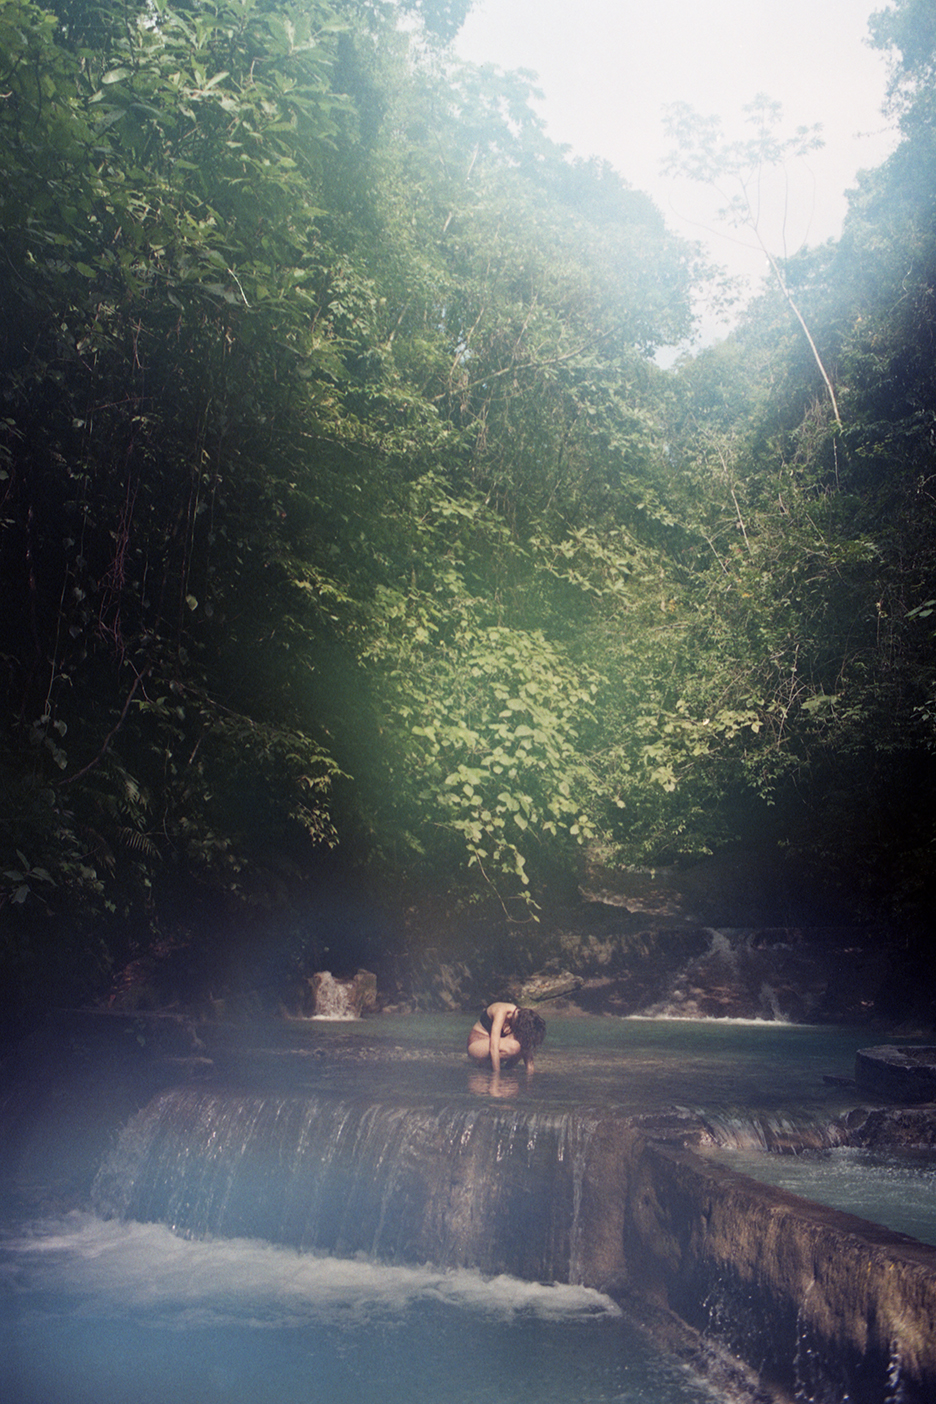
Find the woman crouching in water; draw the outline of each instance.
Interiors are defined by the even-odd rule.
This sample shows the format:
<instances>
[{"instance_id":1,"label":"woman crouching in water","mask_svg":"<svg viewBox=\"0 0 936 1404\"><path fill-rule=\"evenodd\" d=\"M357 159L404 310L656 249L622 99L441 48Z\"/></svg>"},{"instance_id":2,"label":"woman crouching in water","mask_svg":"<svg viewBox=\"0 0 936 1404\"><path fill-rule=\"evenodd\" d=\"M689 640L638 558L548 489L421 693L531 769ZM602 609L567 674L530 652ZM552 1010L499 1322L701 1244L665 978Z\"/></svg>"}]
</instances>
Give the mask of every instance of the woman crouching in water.
<instances>
[{"instance_id":1,"label":"woman crouching in water","mask_svg":"<svg viewBox=\"0 0 936 1404\"><path fill-rule=\"evenodd\" d=\"M545 1040L546 1022L535 1010L507 1002L496 1002L488 1005L468 1034L467 1055L476 1062L489 1064L496 1074L503 1068L511 1068L522 1060L529 1075L534 1069L534 1050Z\"/></svg>"}]
</instances>

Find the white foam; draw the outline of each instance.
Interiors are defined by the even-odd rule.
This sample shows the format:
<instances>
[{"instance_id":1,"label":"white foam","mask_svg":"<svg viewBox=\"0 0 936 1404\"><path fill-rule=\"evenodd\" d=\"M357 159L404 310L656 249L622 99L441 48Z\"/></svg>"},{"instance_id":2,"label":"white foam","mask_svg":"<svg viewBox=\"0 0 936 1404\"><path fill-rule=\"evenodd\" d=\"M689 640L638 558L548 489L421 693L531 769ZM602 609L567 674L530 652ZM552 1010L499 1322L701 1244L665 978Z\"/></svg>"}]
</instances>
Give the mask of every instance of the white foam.
<instances>
[{"instance_id":1,"label":"white foam","mask_svg":"<svg viewBox=\"0 0 936 1404\"><path fill-rule=\"evenodd\" d=\"M236 1320L281 1326L310 1320L358 1323L363 1319L399 1315L421 1301L440 1303L506 1319L521 1315L547 1320L620 1315L612 1299L592 1289L575 1285L531 1283L505 1276L489 1278L470 1270L441 1271L430 1267L391 1266L365 1261L320 1257L256 1241L240 1239L192 1241L179 1238L162 1225L104 1220L87 1213L73 1213L61 1220L40 1222L0 1245L0 1280L16 1293L47 1292L81 1295L84 1315L164 1312L183 1324Z\"/></svg>"},{"instance_id":2,"label":"white foam","mask_svg":"<svg viewBox=\"0 0 936 1404\"><path fill-rule=\"evenodd\" d=\"M785 1027L798 1030L824 1031L825 1026L791 1022L787 1017L778 1018L706 1015L690 1016L664 1012L652 1012L625 1016L627 1022L673 1024L689 1027L711 1025L749 1027L764 1027L772 1030Z\"/></svg>"}]
</instances>

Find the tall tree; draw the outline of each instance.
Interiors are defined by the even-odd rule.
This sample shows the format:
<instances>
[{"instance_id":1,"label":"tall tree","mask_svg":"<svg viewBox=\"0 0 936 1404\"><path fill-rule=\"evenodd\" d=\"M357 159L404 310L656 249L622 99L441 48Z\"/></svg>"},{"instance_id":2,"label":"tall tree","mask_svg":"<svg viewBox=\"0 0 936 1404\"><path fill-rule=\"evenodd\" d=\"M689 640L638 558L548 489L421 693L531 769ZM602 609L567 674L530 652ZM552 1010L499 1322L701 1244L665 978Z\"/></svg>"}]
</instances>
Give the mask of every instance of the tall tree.
<instances>
[{"instance_id":1,"label":"tall tree","mask_svg":"<svg viewBox=\"0 0 936 1404\"><path fill-rule=\"evenodd\" d=\"M684 103L670 105L667 121L669 133L679 144L669 159L668 168L713 187L726 202L719 215L734 227L747 230L764 256L774 280L803 332L823 381L837 426L843 427L834 384L799 303L784 272L782 255L772 249L763 232L763 186L768 167L785 165L822 145L818 126L799 128L791 137L779 138L776 128L782 117L781 105L761 93L745 109L748 123L753 129L753 135L744 140L728 141L722 134L719 118L702 118Z\"/></svg>"}]
</instances>

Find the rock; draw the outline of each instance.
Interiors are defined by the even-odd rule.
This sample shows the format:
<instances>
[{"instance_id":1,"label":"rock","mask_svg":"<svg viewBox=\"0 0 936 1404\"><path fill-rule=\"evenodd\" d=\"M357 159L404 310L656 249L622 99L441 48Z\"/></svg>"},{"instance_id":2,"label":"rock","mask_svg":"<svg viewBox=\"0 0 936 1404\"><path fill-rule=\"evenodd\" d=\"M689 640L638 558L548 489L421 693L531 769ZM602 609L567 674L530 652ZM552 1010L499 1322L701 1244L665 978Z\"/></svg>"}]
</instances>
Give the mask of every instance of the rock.
<instances>
[{"instance_id":1,"label":"rock","mask_svg":"<svg viewBox=\"0 0 936 1404\"><path fill-rule=\"evenodd\" d=\"M857 1050L855 1076L859 1088L885 1100L906 1103L922 1103L936 1100L936 1047L901 1048L885 1045Z\"/></svg>"},{"instance_id":2,"label":"rock","mask_svg":"<svg viewBox=\"0 0 936 1404\"><path fill-rule=\"evenodd\" d=\"M779 1389L783 1398L859 1401L868 1404L895 1399L921 1404L936 1399L936 1250L900 1234L752 1180L673 1145L648 1143L639 1159L632 1152L624 1167L627 1197L621 1230L623 1289L651 1301L696 1329L705 1343L716 1343L757 1370L759 1381Z\"/></svg>"},{"instance_id":3,"label":"rock","mask_svg":"<svg viewBox=\"0 0 936 1404\"><path fill-rule=\"evenodd\" d=\"M569 995L581 988L584 983L583 978L568 971L563 971L556 974L540 973L527 978L511 989L513 997L519 1005L531 1005Z\"/></svg>"},{"instance_id":4,"label":"rock","mask_svg":"<svg viewBox=\"0 0 936 1404\"><path fill-rule=\"evenodd\" d=\"M355 993L354 997L362 1015L377 1011L378 1005L377 978L375 974L365 969L359 969L356 974L352 983Z\"/></svg>"},{"instance_id":5,"label":"rock","mask_svg":"<svg viewBox=\"0 0 936 1404\"><path fill-rule=\"evenodd\" d=\"M895 1149L930 1150L936 1146L936 1105L922 1105L914 1107L855 1108L844 1117L847 1144L873 1150L891 1151Z\"/></svg>"},{"instance_id":6,"label":"rock","mask_svg":"<svg viewBox=\"0 0 936 1404\"><path fill-rule=\"evenodd\" d=\"M414 957L402 990L398 992L397 1002L408 1005L413 1010L442 1010L450 1012L476 1008L482 1001L476 971L469 967L468 960L452 960L438 947L427 947Z\"/></svg>"},{"instance_id":7,"label":"rock","mask_svg":"<svg viewBox=\"0 0 936 1404\"><path fill-rule=\"evenodd\" d=\"M442 962L429 978L431 989L432 1001L435 1006L451 1012L461 1009L466 1001L465 986L471 982L468 967L462 962L452 963Z\"/></svg>"}]
</instances>

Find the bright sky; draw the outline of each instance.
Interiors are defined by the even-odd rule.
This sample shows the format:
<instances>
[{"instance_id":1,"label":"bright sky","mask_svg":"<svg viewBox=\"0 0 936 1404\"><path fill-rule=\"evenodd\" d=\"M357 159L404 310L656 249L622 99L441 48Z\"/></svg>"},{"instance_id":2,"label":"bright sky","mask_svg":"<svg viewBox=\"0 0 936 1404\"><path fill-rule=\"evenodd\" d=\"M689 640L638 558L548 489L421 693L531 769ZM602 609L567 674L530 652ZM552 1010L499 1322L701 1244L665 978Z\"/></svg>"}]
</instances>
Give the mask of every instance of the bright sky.
<instances>
[{"instance_id":1,"label":"bright sky","mask_svg":"<svg viewBox=\"0 0 936 1404\"><path fill-rule=\"evenodd\" d=\"M839 234L846 207L845 195L858 170L880 164L896 142L881 109L886 81L885 57L865 43L869 14L886 6L886 0L477 0L455 45L462 59L533 71L545 96L540 106L550 136L583 157L595 155L609 160L630 184L649 193L675 231L705 242L715 259L733 272L758 280L767 267L761 254L742 247L733 231L716 232L717 197L698 186L662 177L660 167L671 146L663 127L663 106L683 100L705 115L719 115L729 136L744 136L742 108L761 92L783 104L783 133L820 122L825 148L793 164L779 180L776 212L762 227L771 250L786 255Z\"/></svg>"}]
</instances>

